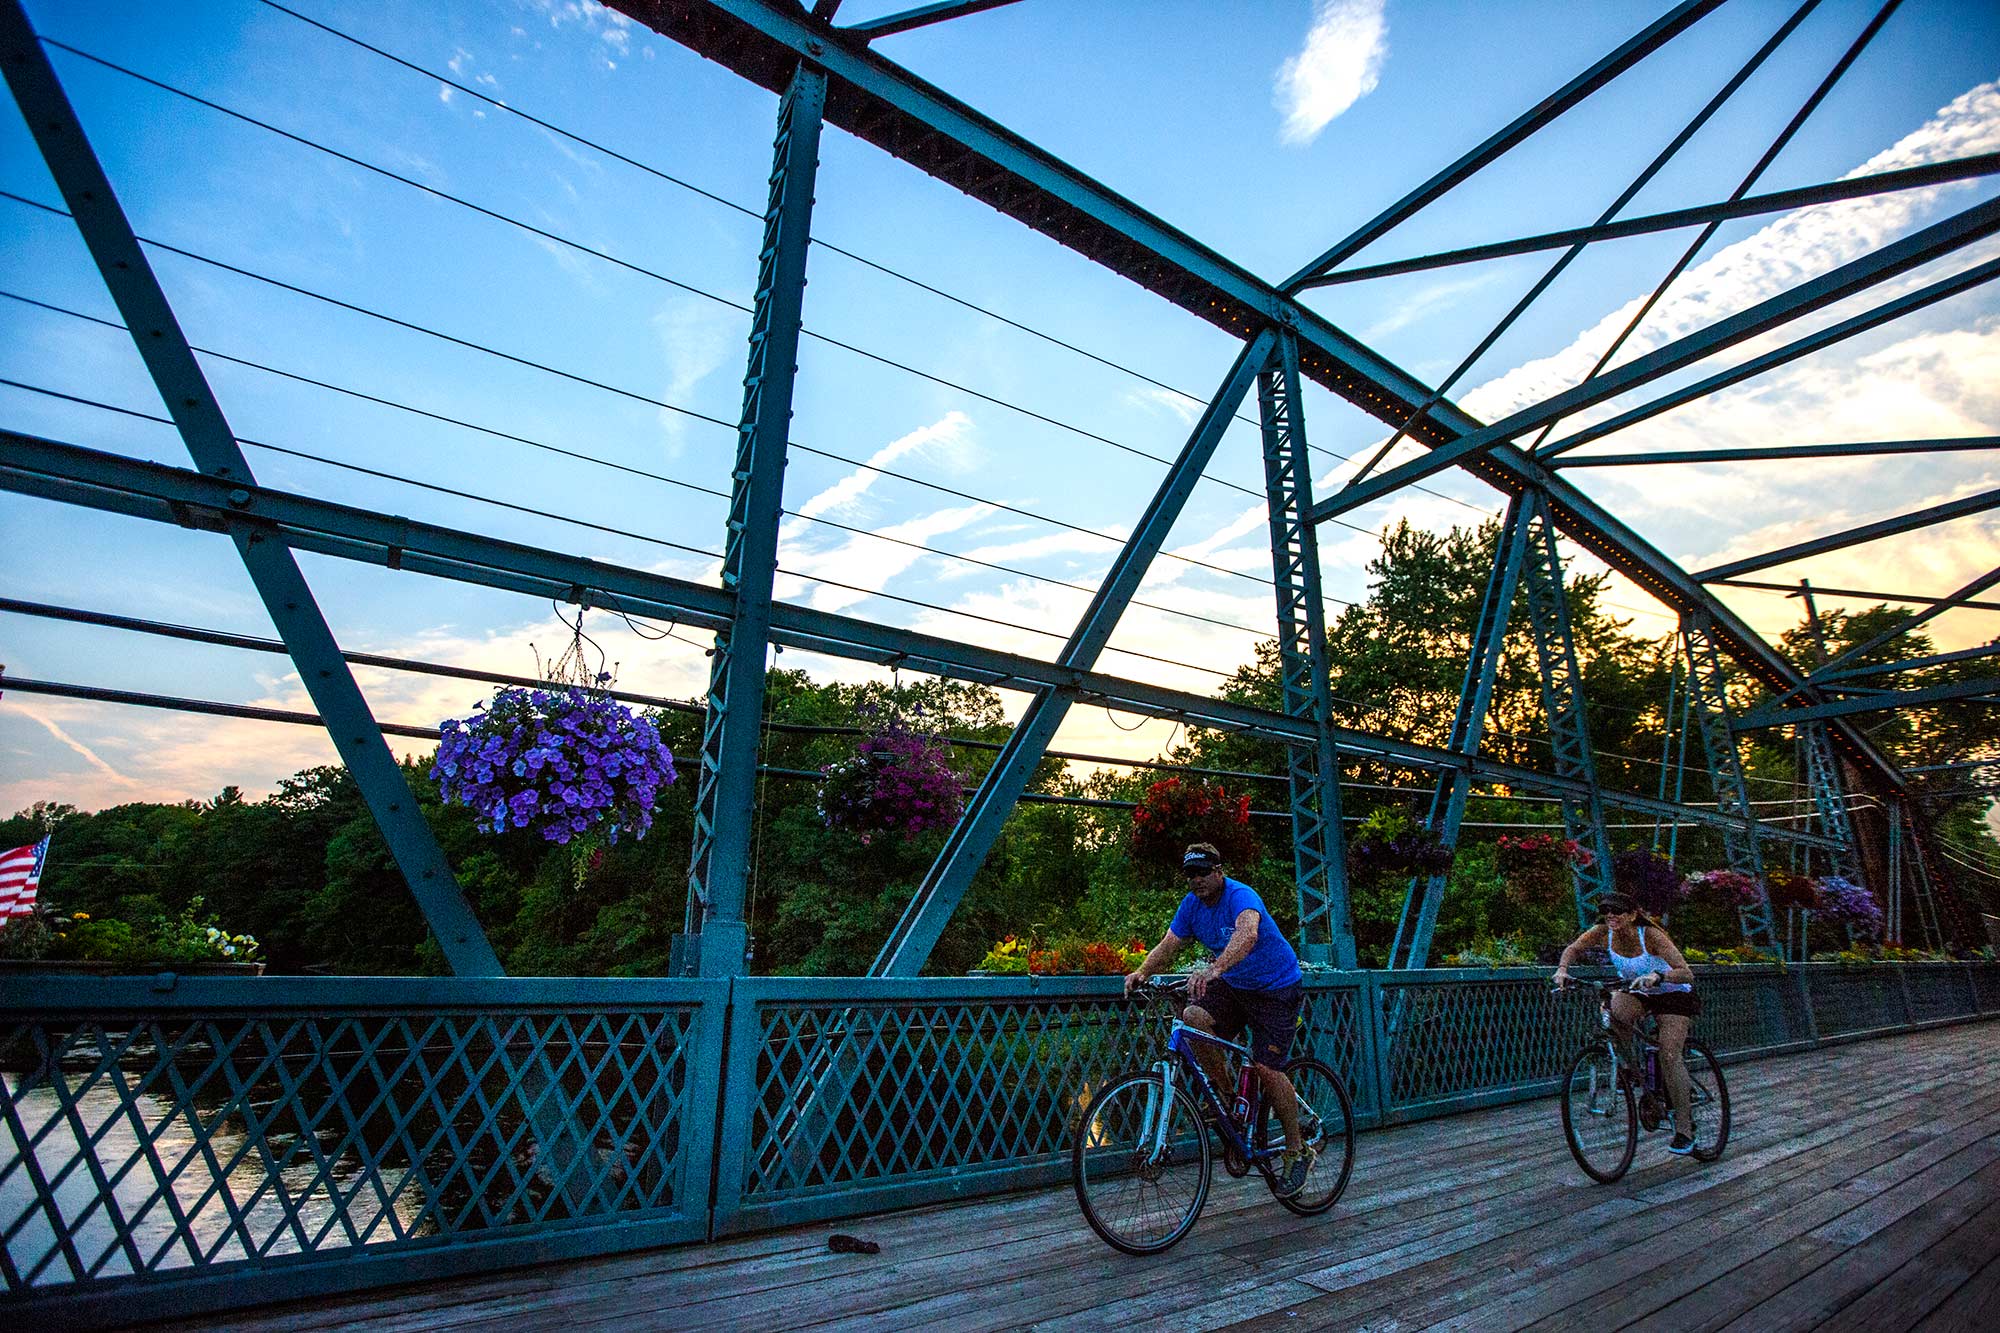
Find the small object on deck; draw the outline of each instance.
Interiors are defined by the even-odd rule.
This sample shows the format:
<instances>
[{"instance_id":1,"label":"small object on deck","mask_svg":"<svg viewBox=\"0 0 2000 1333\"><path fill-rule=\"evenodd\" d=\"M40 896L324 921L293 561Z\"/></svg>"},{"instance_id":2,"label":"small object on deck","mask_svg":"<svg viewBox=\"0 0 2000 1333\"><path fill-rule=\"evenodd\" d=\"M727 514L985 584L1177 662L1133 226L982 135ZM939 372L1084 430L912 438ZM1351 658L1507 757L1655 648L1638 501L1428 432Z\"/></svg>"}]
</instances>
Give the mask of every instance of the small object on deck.
<instances>
[{"instance_id":1,"label":"small object on deck","mask_svg":"<svg viewBox=\"0 0 2000 1333\"><path fill-rule=\"evenodd\" d=\"M828 1240L828 1249L838 1253L877 1254L880 1250L880 1245L873 1241L841 1233L832 1233Z\"/></svg>"}]
</instances>

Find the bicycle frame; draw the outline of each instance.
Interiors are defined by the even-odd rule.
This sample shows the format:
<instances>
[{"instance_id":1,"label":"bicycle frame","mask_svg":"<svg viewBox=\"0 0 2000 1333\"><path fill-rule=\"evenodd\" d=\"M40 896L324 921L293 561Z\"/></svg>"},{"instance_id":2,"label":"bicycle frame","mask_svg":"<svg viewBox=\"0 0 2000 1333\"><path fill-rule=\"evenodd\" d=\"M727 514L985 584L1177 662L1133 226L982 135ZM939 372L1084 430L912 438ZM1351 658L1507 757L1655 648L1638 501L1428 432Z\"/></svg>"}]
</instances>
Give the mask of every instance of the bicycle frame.
<instances>
[{"instance_id":1,"label":"bicycle frame","mask_svg":"<svg viewBox=\"0 0 2000 1333\"><path fill-rule=\"evenodd\" d=\"M1249 1127L1255 1123L1261 1089L1254 1076L1252 1052L1247 1045L1230 1042L1175 1018L1169 1032L1165 1055L1151 1066L1159 1076L1159 1093L1150 1093L1142 1122L1142 1135L1151 1141L1148 1157L1156 1161L1166 1150L1175 1088L1174 1073L1177 1068L1189 1074L1199 1095L1215 1113L1215 1122L1227 1145L1253 1165L1280 1155L1281 1148L1256 1149L1250 1142ZM1245 1119L1240 1125L1193 1053L1194 1042L1201 1042L1240 1055L1244 1061L1241 1079L1247 1080Z\"/></svg>"}]
</instances>

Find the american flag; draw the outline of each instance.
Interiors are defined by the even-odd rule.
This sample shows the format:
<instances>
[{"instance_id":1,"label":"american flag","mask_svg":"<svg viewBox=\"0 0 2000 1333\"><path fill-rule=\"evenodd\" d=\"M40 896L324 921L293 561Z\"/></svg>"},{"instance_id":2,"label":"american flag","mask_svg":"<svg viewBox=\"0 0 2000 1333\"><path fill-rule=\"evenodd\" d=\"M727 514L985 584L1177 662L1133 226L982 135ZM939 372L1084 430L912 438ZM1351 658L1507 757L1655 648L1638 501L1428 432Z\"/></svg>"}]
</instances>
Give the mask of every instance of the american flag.
<instances>
[{"instance_id":1,"label":"american flag","mask_svg":"<svg viewBox=\"0 0 2000 1333\"><path fill-rule=\"evenodd\" d=\"M38 843L0 852L0 923L15 916L27 916L34 907L50 841L46 837Z\"/></svg>"}]
</instances>

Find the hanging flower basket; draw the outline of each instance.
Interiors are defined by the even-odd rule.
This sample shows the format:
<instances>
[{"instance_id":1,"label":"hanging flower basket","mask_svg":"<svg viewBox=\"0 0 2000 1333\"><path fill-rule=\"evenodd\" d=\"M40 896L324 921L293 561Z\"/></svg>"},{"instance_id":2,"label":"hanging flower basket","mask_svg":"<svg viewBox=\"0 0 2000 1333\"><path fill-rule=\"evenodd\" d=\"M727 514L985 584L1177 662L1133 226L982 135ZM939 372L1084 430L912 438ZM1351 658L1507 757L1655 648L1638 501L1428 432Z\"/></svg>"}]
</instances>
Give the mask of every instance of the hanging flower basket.
<instances>
[{"instance_id":1,"label":"hanging flower basket","mask_svg":"<svg viewBox=\"0 0 2000 1333\"><path fill-rule=\"evenodd\" d=\"M1781 869L1768 870L1766 878L1770 901L1774 908L1780 910L1795 908L1817 911L1822 907L1818 883L1810 877Z\"/></svg>"},{"instance_id":2,"label":"hanging flower basket","mask_svg":"<svg viewBox=\"0 0 2000 1333\"><path fill-rule=\"evenodd\" d=\"M854 833L865 845L878 836L891 835L910 838L953 826L964 806L962 782L949 763L950 744L940 737L917 731L896 719L861 741L853 758L823 767L818 809L825 826Z\"/></svg>"},{"instance_id":3,"label":"hanging flower basket","mask_svg":"<svg viewBox=\"0 0 2000 1333\"><path fill-rule=\"evenodd\" d=\"M1881 907L1867 889L1842 876L1829 876L1818 880L1820 911L1827 917L1850 928L1856 936L1869 940L1879 940L1884 922Z\"/></svg>"},{"instance_id":4,"label":"hanging flower basket","mask_svg":"<svg viewBox=\"0 0 2000 1333\"><path fill-rule=\"evenodd\" d=\"M1755 878L1743 872L1725 868L1689 874L1683 882L1689 901L1728 908L1733 910L1755 906L1761 898L1760 885Z\"/></svg>"},{"instance_id":5,"label":"hanging flower basket","mask_svg":"<svg viewBox=\"0 0 2000 1333\"><path fill-rule=\"evenodd\" d=\"M1177 874L1188 844L1207 841L1216 847L1225 866L1235 869L1245 866L1257 854L1256 838L1250 827L1250 796L1232 796L1222 784L1186 780L1175 777L1152 783L1133 811L1130 847L1135 861L1161 874Z\"/></svg>"},{"instance_id":6,"label":"hanging flower basket","mask_svg":"<svg viewBox=\"0 0 2000 1333\"><path fill-rule=\"evenodd\" d=\"M1571 868L1587 869L1595 863L1595 853L1577 841L1544 832L1516 836L1502 835L1496 841L1496 864L1510 887L1531 896L1543 897L1567 885Z\"/></svg>"},{"instance_id":7,"label":"hanging flower basket","mask_svg":"<svg viewBox=\"0 0 2000 1333\"><path fill-rule=\"evenodd\" d=\"M550 842L565 846L577 840L615 844L623 833L642 839L650 828L656 795L676 778L673 760L653 721L602 693L577 685L554 684L545 689L505 688L471 718L445 720L432 773L445 800L468 806L488 831L533 828Z\"/></svg>"},{"instance_id":8,"label":"hanging flower basket","mask_svg":"<svg viewBox=\"0 0 2000 1333\"><path fill-rule=\"evenodd\" d=\"M1346 849L1350 877L1363 882L1382 878L1440 874L1450 869L1454 853L1429 826L1401 807L1380 807L1362 820Z\"/></svg>"},{"instance_id":9,"label":"hanging flower basket","mask_svg":"<svg viewBox=\"0 0 2000 1333\"><path fill-rule=\"evenodd\" d=\"M1650 916L1663 917L1672 912L1686 897L1688 890L1679 873L1667 858L1648 850L1636 849L1614 854L1612 858L1613 882L1617 891L1628 895Z\"/></svg>"}]
</instances>

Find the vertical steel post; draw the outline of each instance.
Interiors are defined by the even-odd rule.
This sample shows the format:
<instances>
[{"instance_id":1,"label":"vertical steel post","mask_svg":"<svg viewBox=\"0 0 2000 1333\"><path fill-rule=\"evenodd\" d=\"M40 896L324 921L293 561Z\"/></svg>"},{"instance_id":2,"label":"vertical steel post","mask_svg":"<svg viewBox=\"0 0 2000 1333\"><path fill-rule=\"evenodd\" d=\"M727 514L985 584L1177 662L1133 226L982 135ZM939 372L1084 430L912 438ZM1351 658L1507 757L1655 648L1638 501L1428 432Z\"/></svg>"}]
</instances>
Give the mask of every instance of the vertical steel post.
<instances>
[{"instance_id":1,"label":"vertical steel post","mask_svg":"<svg viewBox=\"0 0 2000 1333\"><path fill-rule=\"evenodd\" d=\"M1497 539L1494 564L1483 598L1449 741L1450 750L1469 761L1477 755L1526 555L1527 539L1526 492L1512 500ZM1446 873L1413 879L1402 908L1387 965L1392 968L1423 968L1446 886ZM1472 780L1469 765L1440 775L1427 822L1447 848L1455 849Z\"/></svg>"},{"instance_id":2,"label":"vertical steel post","mask_svg":"<svg viewBox=\"0 0 2000 1333\"><path fill-rule=\"evenodd\" d=\"M914 976L919 973L1074 700L1072 688L1039 688L869 970L871 976ZM1059 660L1062 667L1082 672L1092 667L1207 465L1238 407L1276 347L1277 333L1266 328L1246 345L1198 422L1067 643Z\"/></svg>"},{"instance_id":3,"label":"vertical steel post","mask_svg":"<svg viewBox=\"0 0 2000 1333\"><path fill-rule=\"evenodd\" d=\"M1748 826L1724 826L1723 839L1730 868L1753 877L1759 885L1759 902L1740 910L1740 920L1745 940L1758 947L1774 948L1776 941L1772 910L1763 882L1762 853L1742 765L1718 647L1706 613L1692 612L1683 615L1681 629L1688 660L1688 700L1697 724L1717 805L1725 813L1748 821Z\"/></svg>"},{"instance_id":4,"label":"vertical steel post","mask_svg":"<svg viewBox=\"0 0 2000 1333\"><path fill-rule=\"evenodd\" d=\"M1582 780L1588 793L1582 797L1562 796L1561 809L1567 836L1592 851L1594 861L1588 866L1572 865L1573 888L1579 923L1587 923L1594 917L1597 900L1613 888L1612 867L1587 721L1582 675L1569 614L1556 528L1545 491L1531 490L1526 514L1527 554L1522 574L1539 662L1543 699L1557 775Z\"/></svg>"},{"instance_id":5,"label":"vertical steel post","mask_svg":"<svg viewBox=\"0 0 2000 1333\"><path fill-rule=\"evenodd\" d=\"M1901 801L1890 802L1888 813L1887 860L1887 884L1885 896L1885 940L1899 946L1903 944L1903 889L1902 836L1903 818Z\"/></svg>"},{"instance_id":6,"label":"vertical steel post","mask_svg":"<svg viewBox=\"0 0 2000 1333\"><path fill-rule=\"evenodd\" d=\"M781 101L762 246L722 572L723 587L734 596L733 622L716 636L703 732L689 877L685 935L676 940L670 971L708 976L741 974L748 940L744 915L780 516L826 83L825 71L802 62Z\"/></svg>"},{"instance_id":7,"label":"vertical steel post","mask_svg":"<svg viewBox=\"0 0 2000 1333\"><path fill-rule=\"evenodd\" d=\"M0 0L0 67L54 179L189 453L202 472L248 488L256 479L19 1ZM230 534L282 641L454 974L500 976L501 967L351 673L290 548L269 531L232 523Z\"/></svg>"},{"instance_id":8,"label":"vertical steel post","mask_svg":"<svg viewBox=\"0 0 2000 1333\"><path fill-rule=\"evenodd\" d=\"M1304 520L1312 504L1310 470L1300 386L1296 337L1287 332L1258 380L1258 387L1277 616L1277 636L1283 707L1289 716L1312 719L1317 733L1314 746L1287 746L1301 957L1352 969L1357 963L1347 888L1338 761L1332 735L1324 608L1315 527Z\"/></svg>"},{"instance_id":9,"label":"vertical steel post","mask_svg":"<svg viewBox=\"0 0 2000 1333\"><path fill-rule=\"evenodd\" d=\"M1838 762L1825 721L1811 721L1799 727L1807 765L1809 796L1814 810L1810 828L1838 842L1838 848L1829 855L1833 872L1858 884L1862 882L1853 829Z\"/></svg>"}]
</instances>

